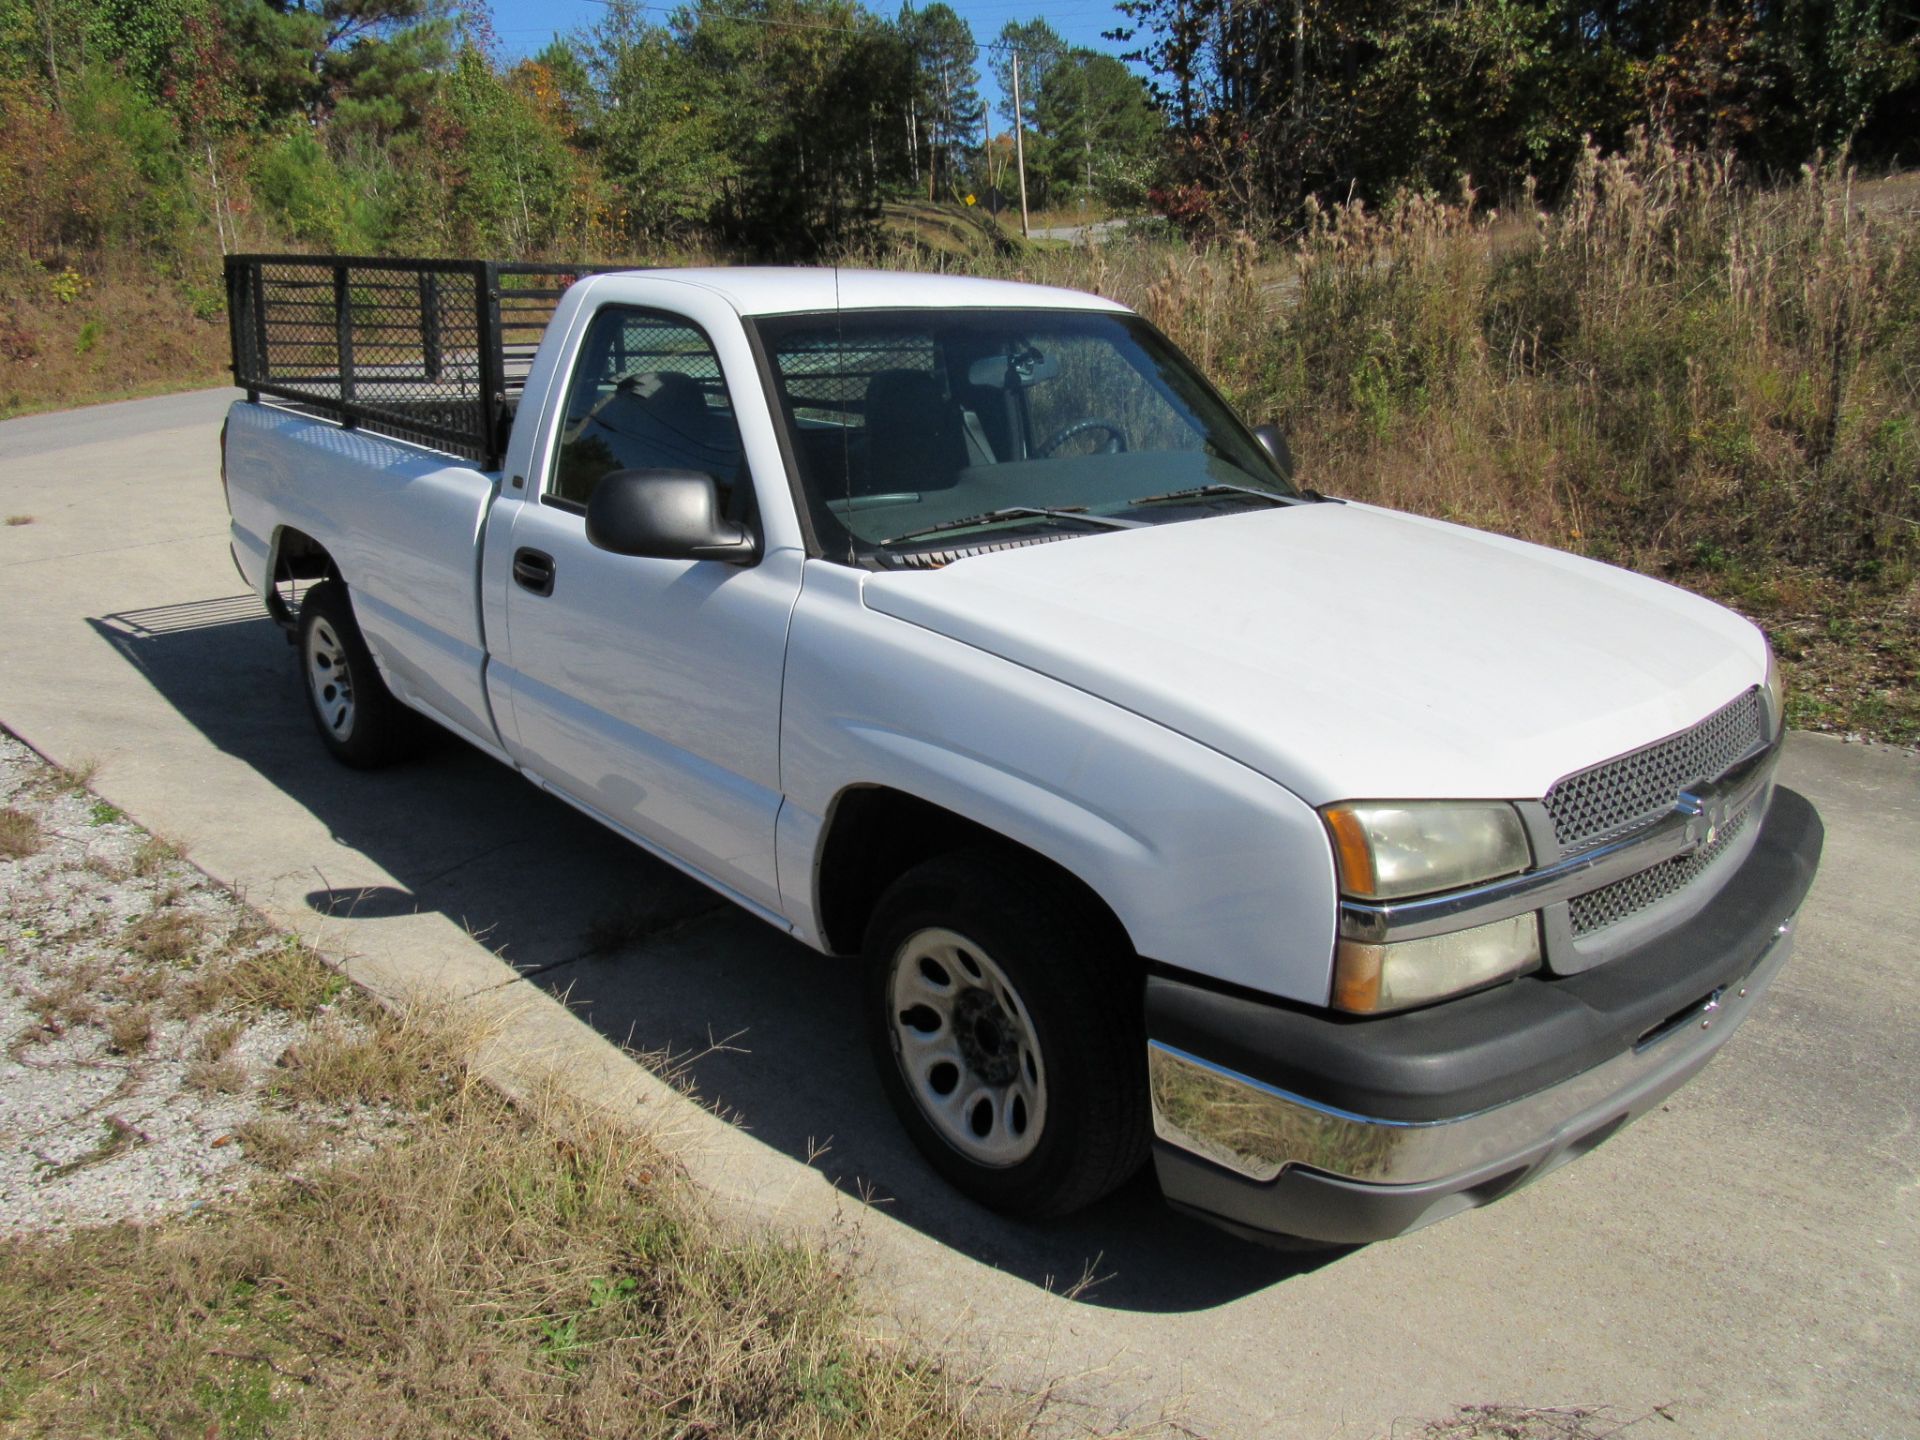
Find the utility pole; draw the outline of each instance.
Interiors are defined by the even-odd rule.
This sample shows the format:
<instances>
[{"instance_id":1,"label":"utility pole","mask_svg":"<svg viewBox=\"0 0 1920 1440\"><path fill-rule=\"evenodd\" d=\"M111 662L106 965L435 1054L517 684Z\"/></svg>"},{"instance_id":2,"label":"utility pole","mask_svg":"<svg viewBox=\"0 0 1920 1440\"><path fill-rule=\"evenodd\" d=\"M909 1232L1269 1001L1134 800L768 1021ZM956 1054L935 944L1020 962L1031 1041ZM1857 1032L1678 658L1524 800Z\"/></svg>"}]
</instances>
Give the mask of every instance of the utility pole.
<instances>
[{"instance_id":1,"label":"utility pole","mask_svg":"<svg viewBox=\"0 0 1920 1440\"><path fill-rule=\"evenodd\" d=\"M1292 87L1291 99L1294 123L1298 127L1303 113L1304 51L1306 31L1305 12L1305 0L1295 0L1293 22Z\"/></svg>"},{"instance_id":2,"label":"utility pole","mask_svg":"<svg viewBox=\"0 0 1920 1440\"><path fill-rule=\"evenodd\" d=\"M1019 186L1021 205L1023 238L1029 238L1029 221L1026 179L1024 169L1023 133L1024 127L1020 84L1021 50L1015 45L1011 49L1013 98L1014 106L1016 161L1019 171Z\"/></svg>"},{"instance_id":3,"label":"utility pole","mask_svg":"<svg viewBox=\"0 0 1920 1440\"><path fill-rule=\"evenodd\" d=\"M1079 65L1083 92L1082 124L1085 164L1081 209L1084 214L1090 202L1092 185L1092 166L1091 162L1093 119L1088 61L1082 59Z\"/></svg>"},{"instance_id":4,"label":"utility pole","mask_svg":"<svg viewBox=\"0 0 1920 1440\"><path fill-rule=\"evenodd\" d=\"M993 135L991 125L991 105L983 98L981 102L984 140L983 147L983 159L985 180L982 189L990 190L994 187L993 162Z\"/></svg>"}]
</instances>

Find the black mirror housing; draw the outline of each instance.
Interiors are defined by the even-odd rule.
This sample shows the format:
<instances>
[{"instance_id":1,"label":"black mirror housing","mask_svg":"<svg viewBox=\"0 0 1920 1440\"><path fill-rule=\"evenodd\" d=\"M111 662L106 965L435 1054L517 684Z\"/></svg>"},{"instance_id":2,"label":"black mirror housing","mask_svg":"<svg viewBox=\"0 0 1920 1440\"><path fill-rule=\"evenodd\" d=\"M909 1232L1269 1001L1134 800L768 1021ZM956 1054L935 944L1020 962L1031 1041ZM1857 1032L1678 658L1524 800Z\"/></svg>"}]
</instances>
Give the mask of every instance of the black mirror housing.
<instances>
[{"instance_id":1,"label":"black mirror housing","mask_svg":"<svg viewBox=\"0 0 1920 1440\"><path fill-rule=\"evenodd\" d=\"M1295 467L1291 449L1283 434L1275 424L1268 422L1255 427L1252 435L1277 468L1284 479L1291 483L1294 477Z\"/></svg>"},{"instance_id":2,"label":"black mirror housing","mask_svg":"<svg viewBox=\"0 0 1920 1440\"><path fill-rule=\"evenodd\" d=\"M759 557L759 540L748 527L726 519L721 512L718 482L705 472L671 469L633 469L608 473L595 485L586 508L586 535L591 544L613 553L667 559L711 559L739 565L753 564Z\"/></svg>"}]
</instances>

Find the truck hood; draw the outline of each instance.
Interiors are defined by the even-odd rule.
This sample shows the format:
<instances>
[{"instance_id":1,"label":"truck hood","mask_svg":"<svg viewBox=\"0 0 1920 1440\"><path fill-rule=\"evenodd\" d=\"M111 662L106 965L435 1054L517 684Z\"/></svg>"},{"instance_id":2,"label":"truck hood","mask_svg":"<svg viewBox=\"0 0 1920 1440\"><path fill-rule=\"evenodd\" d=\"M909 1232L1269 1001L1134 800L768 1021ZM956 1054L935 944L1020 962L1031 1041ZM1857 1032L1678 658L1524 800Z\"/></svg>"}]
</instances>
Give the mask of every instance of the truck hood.
<instances>
[{"instance_id":1,"label":"truck hood","mask_svg":"<svg viewBox=\"0 0 1920 1440\"><path fill-rule=\"evenodd\" d=\"M1323 503L1181 522L972 556L938 570L870 575L863 590L867 606L1090 692L1234 758L1317 806L1346 798L1538 798L1562 775L1687 727L1765 677L1767 645L1753 625L1721 607L1662 583L1568 554L1371 506Z\"/></svg>"}]
</instances>

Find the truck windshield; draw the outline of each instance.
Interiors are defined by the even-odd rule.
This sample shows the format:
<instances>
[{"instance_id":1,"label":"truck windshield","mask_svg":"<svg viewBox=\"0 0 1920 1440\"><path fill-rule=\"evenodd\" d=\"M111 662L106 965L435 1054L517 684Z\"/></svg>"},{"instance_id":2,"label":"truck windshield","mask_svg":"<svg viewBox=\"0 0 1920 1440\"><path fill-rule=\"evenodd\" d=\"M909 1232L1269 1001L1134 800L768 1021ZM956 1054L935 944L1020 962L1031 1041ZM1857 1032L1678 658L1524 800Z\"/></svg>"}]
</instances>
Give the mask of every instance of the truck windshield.
<instances>
[{"instance_id":1,"label":"truck windshield","mask_svg":"<svg viewBox=\"0 0 1920 1440\"><path fill-rule=\"evenodd\" d=\"M1225 510L1288 503L1298 497L1263 449L1177 350L1137 317L1099 312L926 310L765 317L757 321L822 553L882 562L1018 538L1034 531L1069 534L1156 523Z\"/></svg>"}]
</instances>

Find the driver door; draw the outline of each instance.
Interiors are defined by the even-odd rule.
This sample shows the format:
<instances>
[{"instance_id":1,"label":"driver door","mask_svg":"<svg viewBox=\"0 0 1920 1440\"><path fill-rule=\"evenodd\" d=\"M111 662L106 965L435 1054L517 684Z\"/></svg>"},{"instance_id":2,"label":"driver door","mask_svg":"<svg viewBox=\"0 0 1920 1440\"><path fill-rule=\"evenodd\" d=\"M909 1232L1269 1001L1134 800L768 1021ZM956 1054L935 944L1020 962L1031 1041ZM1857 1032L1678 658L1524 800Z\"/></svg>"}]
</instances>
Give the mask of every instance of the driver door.
<instances>
[{"instance_id":1,"label":"driver door","mask_svg":"<svg viewBox=\"0 0 1920 1440\"><path fill-rule=\"evenodd\" d=\"M780 801L778 746L782 670L788 620L800 586L800 553L778 549L752 565L614 555L590 544L585 533L585 506L599 480L616 469L695 469L716 476L730 517L753 523L753 495L726 375L708 336L688 318L636 306L608 305L589 320L544 474L511 517L512 571L505 606L515 761L580 806L764 910L778 907L773 828Z\"/></svg>"}]
</instances>

